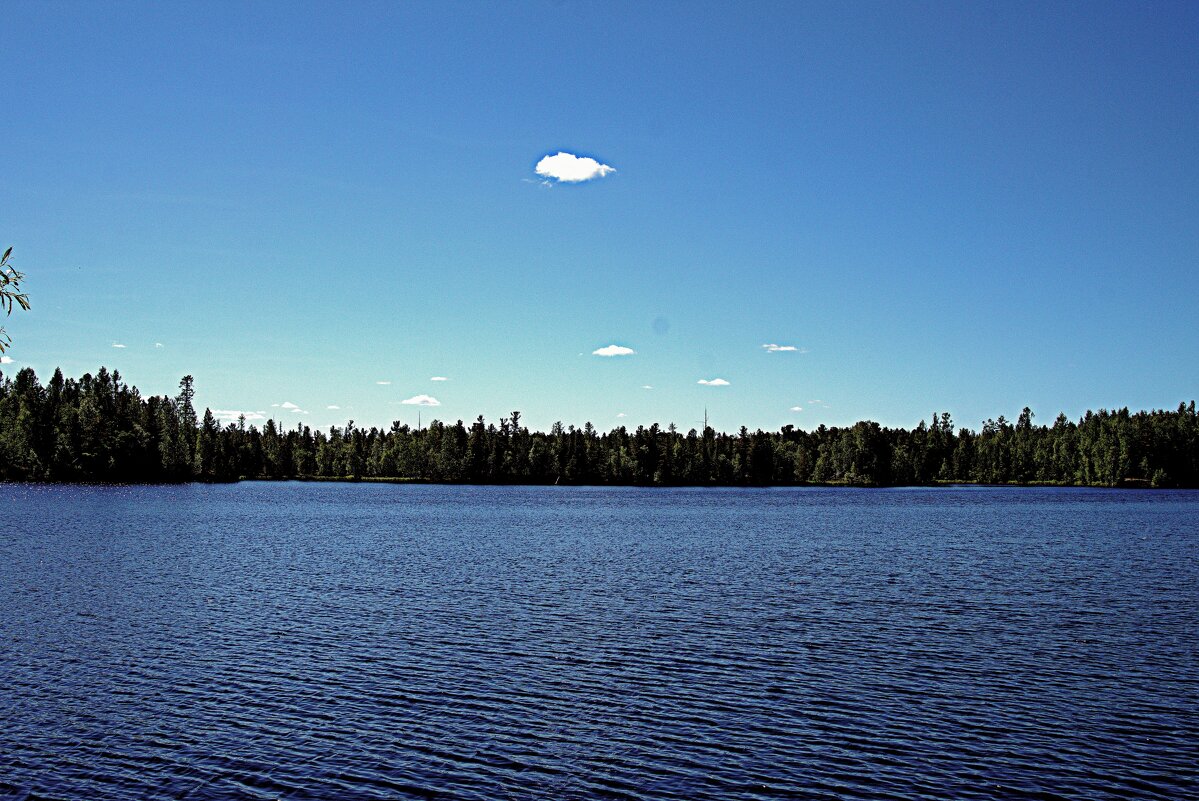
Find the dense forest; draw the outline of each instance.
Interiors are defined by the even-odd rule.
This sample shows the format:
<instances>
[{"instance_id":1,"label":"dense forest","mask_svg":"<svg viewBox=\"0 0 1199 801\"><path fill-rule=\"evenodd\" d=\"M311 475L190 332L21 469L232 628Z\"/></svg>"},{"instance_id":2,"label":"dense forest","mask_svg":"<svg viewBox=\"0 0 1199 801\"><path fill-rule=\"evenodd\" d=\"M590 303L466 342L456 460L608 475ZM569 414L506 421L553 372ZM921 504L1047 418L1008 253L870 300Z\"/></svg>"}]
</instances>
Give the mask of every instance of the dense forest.
<instances>
[{"instance_id":1,"label":"dense forest","mask_svg":"<svg viewBox=\"0 0 1199 801\"><path fill-rule=\"evenodd\" d=\"M918 485L950 482L1175 487L1199 487L1199 420L1193 400L1173 411L1134 412L1127 410L1090 412L1076 422L1060 414L1051 426L1037 425L1026 407L1015 422L989 419L978 432L963 428L955 431L949 413L936 414L912 430L885 428L868 420L843 428L820 427L808 432L788 426L773 432L741 430L734 434L654 426L599 432L589 423L580 428L555 424L547 434L523 427L518 411L496 423L433 422L418 430L396 422L389 428L334 427L320 432L301 425L286 431L269 419L261 429L241 421L219 425L211 412L195 413L192 377L182 379L177 397L144 396L105 368L74 380L57 371L45 387L28 367L9 377L0 372L0 481L125 482L231 481L246 478L403 479L436 482L603 484L622 485Z\"/></svg>"}]
</instances>

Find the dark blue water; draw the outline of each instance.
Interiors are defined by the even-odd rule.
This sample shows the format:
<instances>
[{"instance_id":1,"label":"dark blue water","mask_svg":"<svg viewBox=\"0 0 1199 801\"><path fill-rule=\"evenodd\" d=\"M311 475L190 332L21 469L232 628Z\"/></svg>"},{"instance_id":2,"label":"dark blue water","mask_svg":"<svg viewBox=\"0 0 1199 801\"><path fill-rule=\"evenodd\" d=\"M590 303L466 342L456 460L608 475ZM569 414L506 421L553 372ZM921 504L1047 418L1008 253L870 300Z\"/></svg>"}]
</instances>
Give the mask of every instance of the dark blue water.
<instances>
[{"instance_id":1,"label":"dark blue water","mask_svg":"<svg viewBox=\"0 0 1199 801\"><path fill-rule=\"evenodd\" d=\"M1199 493L994 489L890 490L652 490L267 484L214 487L80 488L0 486L0 798L347 799L1158 798L1176 800L1199 795Z\"/></svg>"}]
</instances>

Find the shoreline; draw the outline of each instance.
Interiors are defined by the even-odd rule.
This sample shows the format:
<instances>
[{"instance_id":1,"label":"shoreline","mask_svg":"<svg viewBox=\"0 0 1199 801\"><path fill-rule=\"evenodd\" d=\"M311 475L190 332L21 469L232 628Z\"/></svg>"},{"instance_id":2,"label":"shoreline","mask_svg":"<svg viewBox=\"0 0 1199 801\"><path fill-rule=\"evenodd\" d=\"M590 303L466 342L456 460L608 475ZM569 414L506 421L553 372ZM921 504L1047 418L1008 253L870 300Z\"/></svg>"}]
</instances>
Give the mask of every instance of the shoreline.
<instances>
[{"instance_id":1,"label":"shoreline","mask_svg":"<svg viewBox=\"0 0 1199 801\"><path fill-rule=\"evenodd\" d=\"M1067 489L1096 489L1150 491L1199 490L1195 486L1153 487L1149 481L1129 479L1115 485L1067 483L1063 482L993 483L948 480L921 484L870 484L845 482L745 484L685 483L659 484L631 483L447 481L402 477L335 477L325 476L243 477L233 480L209 480L134 482L75 481L61 480L1 480L0 486L14 485L83 486L111 487L208 485L228 485L244 483L304 483L417 485L430 486L520 487L630 488L649 489L760 489L787 488L875 490L908 489L1001 488L1029 489L1044 488Z\"/></svg>"}]
</instances>

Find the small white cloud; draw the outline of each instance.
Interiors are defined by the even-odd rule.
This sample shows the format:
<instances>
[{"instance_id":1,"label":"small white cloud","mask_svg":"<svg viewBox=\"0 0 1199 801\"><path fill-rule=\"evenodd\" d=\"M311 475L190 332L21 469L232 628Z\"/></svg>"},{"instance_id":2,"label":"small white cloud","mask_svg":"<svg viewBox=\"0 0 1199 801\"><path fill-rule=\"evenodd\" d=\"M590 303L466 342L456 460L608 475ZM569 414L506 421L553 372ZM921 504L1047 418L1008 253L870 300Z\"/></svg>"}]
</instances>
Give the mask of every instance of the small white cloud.
<instances>
[{"instance_id":1,"label":"small white cloud","mask_svg":"<svg viewBox=\"0 0 1199 801\"><path fill-rule=\"evenodd\" d=\"M224 422L236 422L240 417L244 416L247 422L253 422L262 421L266 419L265 413L258 411L224 410L216 409L213 412L214 417Z\"/></svg>"},{"instance_id":2,"label":"small white cloud","mask_svg":"<svg viewBox=\"0 0 1199 801\"><path fill-rule=\"evenodd\" d=\"M437 382L444 382L450 380L446 377L442 376L435 376L430 378L430 381Z\"/></svg>"},{"instance_id":3,"label":"small white cloud","mask_svg":"<svg viewBox=\"0 0 1199 801\"><path fill-rule=\"evenodd\" d=\"M790 407L790 411L795 412L801 412L803 411L803 407L799 406L792 406L794 407Z\"/></svg>"},{"instance_id":4,"label":"small white cloud","mask_svg":"<svg viewBox=\"0 0 1199 801\"><path fill-rule=\"evenodd\" d=\"M155 341L154 346L156 349L160 349L164 348L164 344L160 342L156 342Z\"/></svg>"},{"instance_id":5,"label":"small white cloud","mask_svg":"<svg viewBox=\"0 0 1199 801\"><path fill-rule=\"evenodd\" d=\"M624 418L627 416L626 414L622 412L623 413L619 413L615 416L618 418Z\"/></svg>"},{"instance_id":6,"label":"small white cloud","mask_svg":"<svg viewBox=\"0 0 1199 801\"><path fill-rule=\"evenodd\" d=\"M328 410L339 410L342 408L338 405L327 405L326 408Z\"/></svg>"},{"instance_id":7,"label":"small white cloud","mask_svg":"<svg viewBox=\"0 0 1199 801\"><path fill-rule=\"evenodd\" d=\"M649 385L642 385L641 389L646 390L653 390L654 388L653 386Z\"/></svg>"},{"instance_id":8,"label":"small white cloud","mask_svg":"<svg viewBox=\"0 0 1199 801\"><path fill-rule=\"evenodd\" d=\"M303 409L296 404L288 401L280 404L272 404L272 406L298 414L309 414L309 412Z\"/></svg>"},{"instance_id":9,"label":"small white cloud","mask_svg":"<svg viewBox=\"0 0 1199 801\"><path fill-rule=\"evenodd\" d=\"M382 386L386 386L391 385L392 381L387 381L381 380L374 382L378 385Z\"/></svg>"},{"instance_id":10,"label":"small white cloud","mask_svg":"<svg viewBox=\"0 0 1199 801\"><path fill-rule=\"evenodd\" d=\"M815 400L810 400L807 402L811 405L816 405L823 404L822 400L817 399Z\"/></svg>"},{"instance_id":11,"label":"small white cloud","mask_svg":"<svg viewBox=\"0 0 1199 801\"><path fill-rule=\"evenodd\" d=\"M6 356L0 356L0 364L12 364L14 360L10 356L4 355Z\"/></svg>"},{"instance_id":12,"label":"small white cloud","mask_svg":"<svg viewBox=\"0 0 1199 801\"><path fill-rule=\"evenodd\" d=\"M697 383L702 385L711 386L729 386L730 382L722 378L715 378L710 380L704 379L700 379Z\"/></svg>"},{"instance_id":13,"label":"small white cloud","mask_svg":"<svg viewBox=\"0 0 1199 801\"><path fill-rule=\"evenodd\" d=\"M798 347L791 345L781 345L772 343L770 344L764 344L760 347L771 353L786 352L796 352L800 350Z\"/></svg>"},{"instance_id":14,"label":"small white cloud","mask_svg":"<svg viewBox=\"0 0 1199 801\"><path fill-rule=\"evenodd\" d=\"M400 402L405 405L410 405L430 407L439 406L440 402L436 398L426 394L420 394L409 398Z\"/></svg>"},{"instance_id":15,"label":"small white cloud","mask_svg":"<svg viewBox=\"0 0 1199 801\"><path fill-rule=\"evenodd\" d=\"M612 344L593 351L592 354L597 356L608 357L634 355L636 351L627 347Z\"/></svg>"},{"instance_id":16,"label":"small white cloud","mask_svg":"<svg viewBox=\"0 0 1199 801\"><path fill-rule=\"evenodd\" d=\"M617 170L612 167L601 163L590 157L581 157L561 151L554 155L546 155L537 164L535 168L537 174L547 179L552 179L561 183L577 183L603 177Z\"/></svg>"},{"instance_id":17,"label":"small white cloud","mask_svg":"<svg viewBox=\"0 0 1199 801\"><path fill-rule=\"evenodd\" d=\"M127 346L124 344L113 342L111 347L118 349L125 349Z\"/></svg>"}]
</instances>

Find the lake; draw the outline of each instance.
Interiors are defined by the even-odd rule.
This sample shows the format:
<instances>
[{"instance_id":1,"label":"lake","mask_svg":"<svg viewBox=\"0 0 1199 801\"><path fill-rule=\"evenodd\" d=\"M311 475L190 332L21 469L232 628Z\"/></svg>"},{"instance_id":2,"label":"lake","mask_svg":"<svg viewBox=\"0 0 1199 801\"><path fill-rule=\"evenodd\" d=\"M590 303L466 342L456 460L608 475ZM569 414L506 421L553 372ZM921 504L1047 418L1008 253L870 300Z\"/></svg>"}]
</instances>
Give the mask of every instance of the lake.
<instances>
[{"instance_id":1,"label":"lake","mask_svg":"<svg viewBox=\"0 0 1199 801\"><path fill-rule=\"evenodd\" d=\"M991 488L894 489L642 489L248 483L222 486L88 487L0 485L0 799L651 799L1184 798L1199 795L1199 492Z\"/></svg>"}]
</instances>

